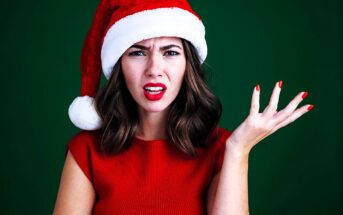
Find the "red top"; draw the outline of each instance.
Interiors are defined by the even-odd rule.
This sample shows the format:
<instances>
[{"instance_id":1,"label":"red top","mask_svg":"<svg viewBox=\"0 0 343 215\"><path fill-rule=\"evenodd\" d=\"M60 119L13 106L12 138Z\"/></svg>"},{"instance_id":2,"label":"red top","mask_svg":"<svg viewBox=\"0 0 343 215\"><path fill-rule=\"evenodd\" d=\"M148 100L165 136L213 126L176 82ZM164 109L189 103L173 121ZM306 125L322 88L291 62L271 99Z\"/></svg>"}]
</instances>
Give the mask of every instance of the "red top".
<instances>
[{"instance_id":1,"label":"red top","mask_svg":"<svg viewBox=\"0 0 343 215\"><path fill-rule=\"evenodd\" d=\"M207 148L195 148L199 156L195 158L190 157L177 148L175 145L165 140L159 140L147 141L135 138L130 149L117 155L105 156L99 152L98 147L100 138L98 131L82 131L72 138L68 143L68 147L81 169L93 185L96 193L96 200L93 210L93 214L105 215L110 214L138 214L142 215L147 214L171 214L175 215L180 214L206 214L207 209L206 205L207 191L211 181L215 174L220 171L223 160L225 145L225 140L229 137L230 133L226 130L222 128L218 128L210 136Z\"/></svg>"}]
</instances>

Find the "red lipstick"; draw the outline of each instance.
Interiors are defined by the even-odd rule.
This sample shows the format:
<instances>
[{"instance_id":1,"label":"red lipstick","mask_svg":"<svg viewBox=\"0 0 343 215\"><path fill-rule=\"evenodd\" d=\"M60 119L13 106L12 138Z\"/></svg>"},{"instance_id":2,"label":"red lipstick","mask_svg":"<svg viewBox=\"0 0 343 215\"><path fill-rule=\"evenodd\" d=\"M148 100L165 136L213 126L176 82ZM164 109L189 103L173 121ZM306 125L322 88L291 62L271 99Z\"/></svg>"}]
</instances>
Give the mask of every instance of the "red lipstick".
<instances>
[{"instance_id":1,"label":"red lipstick","mask_svg":"<svg viewBox=\"0 0 343 215\"><path fill-rule=\"evenodd\" d=\"M165 93L167 89L167 87L162 83L148 83L143 86L143 88L144 94L147 99L151 101L156 101L161 99Z\"/></svg>"}]
</instances>

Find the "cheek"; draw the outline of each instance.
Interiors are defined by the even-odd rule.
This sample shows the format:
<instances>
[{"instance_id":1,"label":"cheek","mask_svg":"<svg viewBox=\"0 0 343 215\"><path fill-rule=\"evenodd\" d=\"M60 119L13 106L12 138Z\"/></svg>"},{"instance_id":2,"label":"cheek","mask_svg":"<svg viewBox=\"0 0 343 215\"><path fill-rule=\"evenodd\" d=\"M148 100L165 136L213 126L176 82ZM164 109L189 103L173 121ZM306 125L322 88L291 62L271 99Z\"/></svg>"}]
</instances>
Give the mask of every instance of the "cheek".
<instances>
[{"instance_id":1,"label":"cheek","mask_svg":"<svg viewBox=\"0 0 343 215\"><path fill-rule=\"evenodd\" d=\"M124 77L124 79L127 87L131 94L133 94L139 89L137 89L139 85L139 82L136 76L129 72L124 73L123 71Z\"/></svg>"},{"instance_id":2,"label":"cheek","mask_svg":"<svg viewBox=\"0 0 343 215\"><path fill-rule=\"evenodd\" d=\"M184 78L185 74L186 67L184 62L183 64L182 64L175 68L178 68L174 70L173 73L175 81L177 81L178 85L182 85L181 84Z\"/></svg>"},{"instance_id":3,"label":"cheek","mask_svg":"<svg viewBox=\"0 0 343 215\"><path fill-rule=\"evenodd\" d=\"M132 65L124 61L122 61L122 70L124 78L125 81L129 89L131 85L132 86L133 86L137 84L137 80L138 74L137 76L137 71L134 70L135 66Z\"/></svg>"}]
</instances>

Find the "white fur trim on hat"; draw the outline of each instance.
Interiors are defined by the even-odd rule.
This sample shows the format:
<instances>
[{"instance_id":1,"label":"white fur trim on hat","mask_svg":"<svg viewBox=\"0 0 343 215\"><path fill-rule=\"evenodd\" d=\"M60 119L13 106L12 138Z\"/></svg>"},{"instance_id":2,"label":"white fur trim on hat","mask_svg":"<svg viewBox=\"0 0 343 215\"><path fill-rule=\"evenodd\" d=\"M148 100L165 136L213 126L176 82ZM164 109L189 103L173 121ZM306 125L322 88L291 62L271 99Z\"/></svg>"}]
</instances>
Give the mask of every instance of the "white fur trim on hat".
<instances>
[{"instance_id":1,"label":"white fur trim on hat","mask_svg":"<svg viewBox=\"0 0 343 215\"><path fill-rule=\"evenodd\" d=\"M198 51L202 63L204 61L207 55L207 45L205 39L205 28L201 20L197 16L186 10L175 7L173 8L161 8L142 11L128 16L121 19L112 25L104 38L101 52L102 66L103 71L106 78L109 79L113 67L124 52L135 43L147 39L164 36L179 37L190 41Z\"/></svg>"},{"instance_id":2,"label":"white fur trim on hat","mask_svg":"<svg viewBox=\"0 0 343 215\"><path fill-rule=\"evenodd\" d=\"M74 99L74 100L70 106L68 111L69 117L73 124L78 127L85 130L95 130L100 128L102 124L102 121L97 112L95 108L94 100L95 99L89 96L81 96L83 97L78 97Z\"/></svg>"}]
</instances>

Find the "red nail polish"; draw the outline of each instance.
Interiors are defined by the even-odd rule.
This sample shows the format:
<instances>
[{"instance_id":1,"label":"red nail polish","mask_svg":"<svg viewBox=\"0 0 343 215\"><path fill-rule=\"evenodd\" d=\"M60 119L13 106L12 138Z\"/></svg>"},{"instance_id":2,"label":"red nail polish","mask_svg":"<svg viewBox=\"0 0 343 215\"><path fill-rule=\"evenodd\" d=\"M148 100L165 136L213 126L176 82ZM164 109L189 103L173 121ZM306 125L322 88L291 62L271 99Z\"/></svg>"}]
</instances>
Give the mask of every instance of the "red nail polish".
<instances>
[{"instance_id":1,"label":"red nail polish","mask_svg":"<svg viewBox=\"0 0 343 215\"><path fill-rule=\"evenodd\" d=\"M279 87L281 88L283 83L281 79L278 83Z\"/></svg>"},{"instance_id":2,"label":"red nail polish","mask_svg":"<svg viewBox=\"0 0 343 215\"><path fill-rule=\"evenodd\" d=\"M312 105L310 105L307 109L308 111L312 110L314 106Z\"/></svg>"},{"instance_id":3,"label":"red nail polish","mask_svg":"<svg viewBox=\"0 0 343 215\"><path fill-rule=\"evenodd\" d=\"M308 93L309 92L303 92L302 97L302 99L305 99L307 97Z\"/></svg>"},{"instance_id":4,"label":"red nail polish","mask_svg":"<svg viewBox=\"0 0 343 215\"><path fill-rule=\"evenodd\" d=\"M260 91L260 85L258 85L260 84L256 85L256 90L259 91Z\"/></svg>"}]
</instances>

